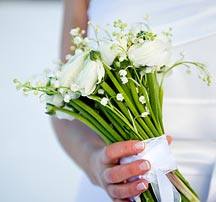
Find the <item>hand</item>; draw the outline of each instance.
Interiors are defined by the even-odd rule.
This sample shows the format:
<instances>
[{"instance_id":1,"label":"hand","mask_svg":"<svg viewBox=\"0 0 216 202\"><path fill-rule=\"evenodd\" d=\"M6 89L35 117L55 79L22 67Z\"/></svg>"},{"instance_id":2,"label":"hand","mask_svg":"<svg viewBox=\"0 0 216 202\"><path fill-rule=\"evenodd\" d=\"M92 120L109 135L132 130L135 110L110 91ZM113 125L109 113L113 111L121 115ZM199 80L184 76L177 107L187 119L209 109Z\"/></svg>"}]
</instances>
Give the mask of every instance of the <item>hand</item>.
<instances>
[{"instance_id":1,"label":"hand","mask_svg":"<svg viewBox=\"0 0 216 202\"><path fill-rule=\"evenodd\" d=\"M94 183L104 188L109 195L113 200L113 202L122 202L131 201L128 199L139 194L140 194L148 189L148 182L142 179L138 179L132 182L126 182L126 180L132 177L141 175L146 173L151 167L149 162L145 160L138 160L132 163L123 165L119 165L119 160L124 157L136 154L142 152L144 149L144 144L141 142L136 140L132 140L128 141L114 143L108 146L104 146L97 149L92 153L91 158L90 168L93 178L92 177Z\"/></svg>"}]
</instances>

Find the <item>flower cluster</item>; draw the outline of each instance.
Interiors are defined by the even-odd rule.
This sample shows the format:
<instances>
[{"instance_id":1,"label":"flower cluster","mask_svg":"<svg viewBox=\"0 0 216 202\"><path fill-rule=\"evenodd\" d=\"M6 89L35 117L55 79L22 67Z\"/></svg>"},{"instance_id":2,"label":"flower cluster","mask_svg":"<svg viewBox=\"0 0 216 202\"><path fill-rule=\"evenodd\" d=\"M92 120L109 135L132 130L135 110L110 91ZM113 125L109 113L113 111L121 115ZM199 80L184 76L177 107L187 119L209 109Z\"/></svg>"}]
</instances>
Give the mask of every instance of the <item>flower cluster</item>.
<instances>
[{"instance_id":1,"label":"flower cluster","mask_svg":"<svg viewBox=\"0 0 216 202\"><path fill-rule=\"evenodd\" d=\"M86 33L78 28L71 30L72 41L73 45L70 49L74 51L74 56L67 56L67 62L60 65L50 73L46 73L44 78L40 81L35 83L29 82L22 83L18 80L14 80L18 89L22 88L25 93L33 91L43 99L46 104L46 109L48 114L69 119L73 117L81 121L87 125L100 135L104 140L108 144L118 141L133 139L137 139L141 140L159 136L165 133L162 119L163 95L163 83L165 76L177 66L196 67L200 70L200 77L210 85L210 76L203 64L195 62L180 60L172 64L170 60L171 54L171 45L170 34L164 33L155 35L146 24L137 24L129 27L119 19L113 26L114 30L112 33L90 23L95 32L95 39L89 39L83 35ZM183 178L177 170L175 175L181 182L178 189L186 201L198 201L196 194L192 191L188 184L184 183ZM148 200L153 201L153 193L148 194L149 191L142 196L149 197ZM105 37L99 38L98 34L100 31L104 33Z\"/></svg>"}]
</instances>

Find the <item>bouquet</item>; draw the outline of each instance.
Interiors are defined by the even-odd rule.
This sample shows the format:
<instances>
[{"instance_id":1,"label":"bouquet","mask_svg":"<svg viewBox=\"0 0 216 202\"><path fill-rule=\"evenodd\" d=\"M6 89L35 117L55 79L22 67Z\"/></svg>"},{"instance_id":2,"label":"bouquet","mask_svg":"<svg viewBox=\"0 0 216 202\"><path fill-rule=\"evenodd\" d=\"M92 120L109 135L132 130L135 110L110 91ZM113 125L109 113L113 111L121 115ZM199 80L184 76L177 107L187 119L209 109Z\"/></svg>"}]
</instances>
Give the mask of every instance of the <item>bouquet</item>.
<instances>
[{"instance_id":1,"label":"bouquet","mask_svg":"<svg viewBox=\"0 0 216 202\"><path fill-rule=\"evenodd\" d=\"M171 47L170 32L164 32L157 35L153 33L147 24L143 23L137 24L130 27L125 23L120 20L114 22L113 27L113 33L90 22L95 34L95 39L90 39L86 37L84 32L78 28L71 30L72 44L71 48L74 52L73 56L67 56L68 61L64 64L60 63L54 70L46 71L41 78L35 81L28 81L23 83L16 79L14 80L18 89L22 88L25 94L32 91L46 104L46 114L68 119L78 119L92 129L108 144L120 141L135 139L138 140L145 140L160 137L165 133L162 116L163 102L163 83L167 74L177 67L184 67L189 68L194 67L198 69L200 78L209 85L210 83L210 77L204 65L198 62L184 61L183 57L173 63L170 61L171 51ZM163 178L168 177L168 181L171 185L171 195L174 195L172 201L196 202L200 201L197 195L184 178L179 171L174 169L168 172L162 170ZM151 185L149 190L138 197L133 198L132 200L139 198L142 202L149 201L161 201L166 191L166 184L154 186L155 182L150 180ZM161 191L162 186L165 186L165 191ZM161 148L159 153L163 152ZM100 37L101 32L104 34Z\"/></svg>"}]
</instances>

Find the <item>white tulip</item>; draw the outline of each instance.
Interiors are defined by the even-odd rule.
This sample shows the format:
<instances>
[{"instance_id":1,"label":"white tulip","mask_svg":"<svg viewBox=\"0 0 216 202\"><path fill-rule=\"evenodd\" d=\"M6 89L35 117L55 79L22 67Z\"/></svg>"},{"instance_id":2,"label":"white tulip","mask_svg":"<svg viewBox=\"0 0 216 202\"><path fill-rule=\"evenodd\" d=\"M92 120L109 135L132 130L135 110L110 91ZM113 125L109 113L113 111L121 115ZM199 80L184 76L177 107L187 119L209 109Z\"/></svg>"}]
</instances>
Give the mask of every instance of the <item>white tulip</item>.
<instances>
[{"instance_id":1,"label":"white tulip","mask_svg":"<svg viewBox=\"0 0 216 202\"><path fill-rule=\"evenodd\" d=\"M159 37L152 41L145 41L142 43L138 43L131 46L128 51L128 55L130 59L134 64L136 66L158 66L160 67L167 64L169 61L171 53L170 48L170 44L169 40L165 37L163 38L159 38Z\"/></svg>"},{"instance_id":2,"label":"white tulip","mask_svg":"<svg viewBox=\"0 0 216 202\"><path fill-rule=\"evenodd\" d=\"M87 96L91 94L96 89L96 85L101 82L104 77L105 73L105 71L102 62L99 60L93 61L89 59L88 59L85 64L83 69L78 76L75 82L78 86L80 92L82 96Z\"/></svg>"},{"instance_id":3,"label":"white tulip","mask_svg":"<svg viewBox=\"0 0 216 202\"><path fill-rule=\"evenodd\" d=\"M59 79L61 85L63 86L70 87L73 82L74 82L78 75L82 70L84 66L84 63L86 59L88 53L84 52L77 54L72 57L62 68L62 70L60 74L58 79Z\"/></svg>"}]
</instances>

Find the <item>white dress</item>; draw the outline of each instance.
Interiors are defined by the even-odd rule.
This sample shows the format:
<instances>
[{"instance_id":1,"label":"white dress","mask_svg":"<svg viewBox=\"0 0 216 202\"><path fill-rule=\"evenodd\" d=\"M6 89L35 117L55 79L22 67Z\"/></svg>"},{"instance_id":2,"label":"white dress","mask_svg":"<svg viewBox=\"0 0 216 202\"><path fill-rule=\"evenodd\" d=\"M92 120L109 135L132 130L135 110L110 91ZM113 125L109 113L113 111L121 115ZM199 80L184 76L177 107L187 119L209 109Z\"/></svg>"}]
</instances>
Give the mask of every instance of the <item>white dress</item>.
<instances>
[{"instance_id":1,"label":"white dress","mask_svg":"<svg viewBox=\"0 0 216 202\"><path fill-rule=\"evenodd\" d=\"M167 77L165 84L164 120L166 133L172 135L174 139L171 147L178 164L178 168L189 181L200 197L202 202L216 202L216 84L216 11L216 0L165 0L161 1L157 0L91 0L88 13L90 20L101 25L105 25L109 22L120 19L128 23L141 22L147 13L151 18L151 27L155 30L168 30L169 26L173 28L173 36L174 54L184 51L186 59L203 62L208 64L209 70L213 77L213 83L211 87L208 87L197 78L197 74L187 75L184 68L176 69L171 76ZM84 175L80 184L80 191L77 195L77 202L80 201L110 202L111 201L102 189L93 186ZM90 29L88 33L90 37L93 34Z\"/></svg>"}]
</instances>

